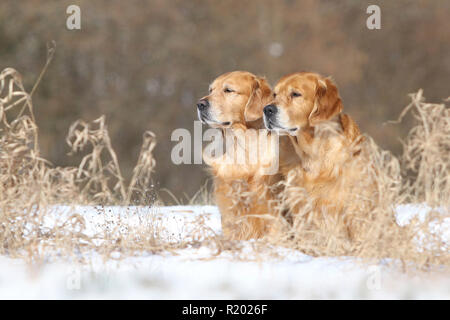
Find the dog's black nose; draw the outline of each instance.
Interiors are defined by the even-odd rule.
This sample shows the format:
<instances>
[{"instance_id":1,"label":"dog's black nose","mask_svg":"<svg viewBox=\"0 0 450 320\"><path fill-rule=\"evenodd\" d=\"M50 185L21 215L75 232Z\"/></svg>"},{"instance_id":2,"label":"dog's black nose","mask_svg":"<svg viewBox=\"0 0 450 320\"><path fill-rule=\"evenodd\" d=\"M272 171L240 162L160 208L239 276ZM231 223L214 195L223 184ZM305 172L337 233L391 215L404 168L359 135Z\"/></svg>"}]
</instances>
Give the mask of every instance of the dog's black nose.
<instances>
[{"instance_id":1,"label":"dog's black nose","mask_svg":"<svg viewBox=\"0 0 450 320\"><path fill-rule=\"evenodd\" d=\"M268 105L264 107L263 111L266 116L268 116L268 117L273 115L277 113L277 107L275 105L271 104L272 105Z\"/></svg>"},{"instance_id":2,"label":"dog's black nose","mask_svg":"<svg viewBox=\"0 0 450 320\"><path fill-rule=\"evenodd\" d=\"M197 107L199 111L204 111L209 105L209 101L205 99L200 100L197 104Z\"/></svg>"}]
</instances>

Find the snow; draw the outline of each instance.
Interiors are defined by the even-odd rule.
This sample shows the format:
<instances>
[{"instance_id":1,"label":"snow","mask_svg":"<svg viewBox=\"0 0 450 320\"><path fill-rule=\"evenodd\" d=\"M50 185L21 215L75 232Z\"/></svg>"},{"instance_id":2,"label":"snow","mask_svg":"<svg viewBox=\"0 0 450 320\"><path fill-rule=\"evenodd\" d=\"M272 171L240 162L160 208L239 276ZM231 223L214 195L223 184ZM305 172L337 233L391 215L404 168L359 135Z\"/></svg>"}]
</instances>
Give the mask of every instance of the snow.
<instances>
[{"instance_id":1,"label":"snow","mask_svg":"<svg viewBox=\"0 0 450 320\"><path fill-rule=\"evenodd\" d=\"M419 222L424 223L431 209L430 207L424 204L406 204L396 206L396 220L399 226L404 226L410 223L412 219L417 218ZM438 221L435 219L429 219L428 227L432 234L436 235L442 239L443 245L441 249L444 251L450 252L450 218L446 216L442 221ZM418 227L416 241L419 246L427 246L426 242L426 238L423 232ZM433 211L439 214L445 214L446 210L441 207L437 207Z\"/></svg>"},{"instance_id":2,"label":"snow","mask_svg":"<svg viewBox=\"0 0 450 320\"><path fill-rule=\"evenodd\" d=\"M108 298L119 299L316 299L450 299L450 279L447 274L410 275L401 273L384 264L372 265L350 258L312 257L293 250L278 248L278 257L260 255L255 261L240 261L226 250L215 256L209 247L181 249L175 254L170 253L156 254L147 253L134 257L104 261L93 252L89 265L73 264L63 259L47 262L38 268L28 265L22 260L0 256L0 299L104 299ZM156 221L164 227L158 235L171 243L190 237L197 219L201 216L206 227L212 232L220 233L220 214L215 206L129 207L54 206L46 215L43 228L50 228L76 212L86 219L86 235L93 236L102 233L104 228L113 225L123 228L143 226L151 221ZM429 210L424 206L418 210L416 206L399 206L397 220L400 225L406 224L417 214L423 220ZM449 240L450 223L447 219L444 224L435 227L437 231ZM253 241L242 242L246 254L251 257Z\"/></svg>"}]
</instances>

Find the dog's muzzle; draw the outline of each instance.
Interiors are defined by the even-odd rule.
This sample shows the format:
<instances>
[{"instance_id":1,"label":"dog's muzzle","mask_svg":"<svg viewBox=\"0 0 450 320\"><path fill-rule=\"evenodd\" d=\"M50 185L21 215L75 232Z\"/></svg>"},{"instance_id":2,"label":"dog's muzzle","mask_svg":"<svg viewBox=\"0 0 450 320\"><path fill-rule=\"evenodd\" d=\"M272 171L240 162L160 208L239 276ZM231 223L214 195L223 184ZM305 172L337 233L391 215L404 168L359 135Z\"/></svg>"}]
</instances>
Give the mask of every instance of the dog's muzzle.
<instances>
[{"instance_id":1,"label":"dog's muzzle","mask_svg":"<svg viewBox=\"0 0 450 320\"><path fill-rule=\"evenodd\" d=\"M198 115L199 119L204 123L208 120L209 116L208 115L208 110L210 105L208 100L204 99L202 99L197 103L197 107Z\"/></svg>"}]
</instances>

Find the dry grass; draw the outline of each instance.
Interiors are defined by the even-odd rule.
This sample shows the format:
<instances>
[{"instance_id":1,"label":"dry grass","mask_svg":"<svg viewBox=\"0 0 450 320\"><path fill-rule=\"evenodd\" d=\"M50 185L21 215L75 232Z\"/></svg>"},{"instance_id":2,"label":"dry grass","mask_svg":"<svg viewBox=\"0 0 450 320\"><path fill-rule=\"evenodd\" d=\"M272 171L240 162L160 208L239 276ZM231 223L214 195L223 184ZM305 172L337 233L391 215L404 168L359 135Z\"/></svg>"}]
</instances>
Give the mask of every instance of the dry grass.
<instances>
[{"instance_id":1,"label":"dry grass","mask_svg":"<svg viewBox=\"0 0 450 320\"><path fill-rule=\"evenodd\" d=\"M400 116L399 121L408 113L412 111L417 123L417 125L411 129L406 140L403 145L404 151L402 159L402 167L404 171L406 192L409 196L408 201L413 202L424 202L432 206L444 206L448 208L450 204L450 108L444 104L436 104L426 103L421 89L417 94L410 94L412 101L404 110Z\"/></svg>"},{"instance_id":2,"label":"dry grass","mask_svg":"<svg viewBox=\"0 0 450 320\"><path fill-rule=\"evenodd\" d=\"M96 207L99 214L105 214L103 205L127 205L134 204L152 206L159 202L151 180L155 162L152 153L156 143L155 135L149 131L144 133L142 147L131 180L127 183L124 179L103 117L89 123L81 120L77 121L71 126L66 140L72 153L88 150L78 167L54 167L40 156L38 141L38 128L36 124L31 96L23 87L20 74L15 69L7 68L0 75L0 254L26 258L31 262L38 263L56 255L84 262L90 255L85 253L97 252L107 260L113 251L121 253L121 257L131 256L140 252L153 252L170 251L201 243L211 242L210 230L200 221L202 217L193 222L193 235L188 239L176 242L164 240L162 235L168 232L153 214L141 215L139 223L130 228L125 221L121 222L122 217L115 217L119 220L111 223L106 219L101 232L88 237L85 232L86 226L85 217L77 213L75 205L86 204L103 206ZM70 216L52 216L56 221L48 227L44 219L51 214L55 204L73 205ZM140 210L138 206L129 216L135 215ZM50 52L46 67L51 60L52 50Z\"/></svg>"},{"instance_id":3,"label":"dry grass","mask_svg":"<svg viewBox=\"0 0 450 320\"><path fill-rule=\"evenodd\" d=\"M79 166L75 177L78 186L81 186L81 194L83 199L88 200L89 203L130 204L132 199L141 203L145 201L149 192L148 188L151 182L151 174L155 165L155 161L153 157L152 152L156 144L155 135L150 131L145 132L143 136L143 142L137 163L130 182L127 187L121 172L117 156L112 146L111 142L105 122L105 117L102 116L91 124L81 120L76 121L69 129L69 133L66 140L73 153L83 150L89 145L91 149L90 153L84 156Z\"/></svg>"},{"instance_id":4,"label":"dry grass","mask_svg":"<svg viewBox=\"0 0 450 320\"><path fill-rule=\"evenodd\" d=\"M136 226L123 229L119 223L102 226L102 232L91 237L85 236L86 219L74 210L70 216L56 222L53 226L44 228L44 220L54 204L114 204L127 205L131 203L154 205L159 202L151 181L155 163L152 153L156 142L154 133L147 131L143 136L143 143L132 178L128 183L124 179L103 117L91 122L77 121L70 127L67 142L73 153L88 150L78 167L54 167L39 154L38 131L31 98L38 82L28 94L23 86L20 75L9 67L0 73L0 253L15 257L24 257L35 263L56 255L69 257L81 262L89 256L82 254L95 251L108 260L113 252L120 252L122 258L144 252L160 252L201 245L211 245L219 252L225 250L238 255L242 246L237 242L227 241L211 232L200 217L193 222L193 235L188 239L172 242L163 241L164 225L159 224L154 215L141 215L142 221ZM302 188L291 184L290 177L285 183L285 188L290 188L304 204L291 223L279 218L280 232L265 239L253 243L257 252L269 252L273 245L281 245L315 255L362 257L368 259L395 259L407 266L429 269L434 266L450 266L448 247L429 229L429 223L449 216L450 182L450 111L446 105L425 103L421 91L411 96L412 101L402 114L399 121L409 112L418 120L404 142L404 154L400 159L381 149L367 136L363 156L372 164L364 166L364 176L359 187L375 186L376 194L374 198L361 194L354 194L352 213L360 231L359 236L351 241L344 234L345 223L323 214L309 215L308 197ZM424 223L415 218L408 226L400 227L395 223L394 212L396 205L407 203L425 203L440 210L428 215ZM212 203L206 184L188 203ZM418 247L418 233L427 241ZM51 49L46 67L53 53ZM290 199L283 199L283 207Z\"/></svg>"}]
</instances>

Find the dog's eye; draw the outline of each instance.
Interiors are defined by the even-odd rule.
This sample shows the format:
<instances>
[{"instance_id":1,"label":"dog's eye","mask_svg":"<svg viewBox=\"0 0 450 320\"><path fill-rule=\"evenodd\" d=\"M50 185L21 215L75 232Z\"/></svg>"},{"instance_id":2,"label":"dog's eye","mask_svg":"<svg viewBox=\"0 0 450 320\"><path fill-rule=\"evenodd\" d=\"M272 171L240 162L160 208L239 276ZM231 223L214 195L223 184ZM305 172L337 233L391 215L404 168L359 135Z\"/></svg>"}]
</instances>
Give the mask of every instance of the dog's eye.
<instances>
[{"instance_id":1,"label":"dog's eye","mask_svg":"<svg viewBox=\"0 0 450 320\"><path fill-rule=\"evenodd\" d=\"M224 91L226 93L230 93L235 91L229 88L225 88Z\"/></svg>"},{"instance_id":2,"label":"dog's eye","mask_svg":"<svg viewBox=\"0 0 450 320\"><path fill-rule=\"evenodd\" d=\"M273 97L276 98L277 94L275 93L273 93Z\"/></svg>"},{"instance_id":3,"label":"dog's eye","mask_svg":"<svg viewBox=\"0 0 450 320\"><path fill-rule=\"evenodd\" d=\"M209 88L209 93L212 93L213 89L211 88Z\"/></svg>"},{"instance_id":4,"label":"dog's eye","mask_svg":"<svg viewBox=\"0 0 450 320\"><path fill-rule=\"evenodd\" d=\"M291 95L293 97L298 97L302 96L302 94L298 92L292 92Z\"/></svg>"}]
</instances>

